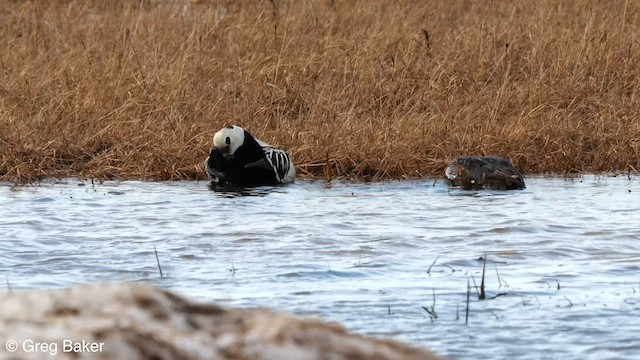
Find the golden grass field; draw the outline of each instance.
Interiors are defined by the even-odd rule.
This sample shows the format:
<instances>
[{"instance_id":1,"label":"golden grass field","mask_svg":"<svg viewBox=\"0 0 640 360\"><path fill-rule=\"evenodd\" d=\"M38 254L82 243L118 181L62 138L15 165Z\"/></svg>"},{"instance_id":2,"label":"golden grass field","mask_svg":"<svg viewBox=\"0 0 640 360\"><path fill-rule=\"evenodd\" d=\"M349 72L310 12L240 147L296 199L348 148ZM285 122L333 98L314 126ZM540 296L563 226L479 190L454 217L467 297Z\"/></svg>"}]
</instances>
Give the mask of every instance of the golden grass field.
<instances>
[{"instance_id":1,"label":"golden grass field","mask_svg":"<svg viewBox=\"0 0 640 360\"><path fill-rule=\"evenodd\" d=\"M130 1L101 0L33 1L0 0L0 180L27 181L48 177L171 179L204 179L203 161L209 153L213 133L227 123L240 125L271 144L290 151L301 177L324 177L328 171L337 178L382 179L440 176L448 161L460 155L501 155L509 158L527 174L548 173L634 171L640 168L640 1L577 0L451 1L394 0Z\"/></svg>"}]
</instances>

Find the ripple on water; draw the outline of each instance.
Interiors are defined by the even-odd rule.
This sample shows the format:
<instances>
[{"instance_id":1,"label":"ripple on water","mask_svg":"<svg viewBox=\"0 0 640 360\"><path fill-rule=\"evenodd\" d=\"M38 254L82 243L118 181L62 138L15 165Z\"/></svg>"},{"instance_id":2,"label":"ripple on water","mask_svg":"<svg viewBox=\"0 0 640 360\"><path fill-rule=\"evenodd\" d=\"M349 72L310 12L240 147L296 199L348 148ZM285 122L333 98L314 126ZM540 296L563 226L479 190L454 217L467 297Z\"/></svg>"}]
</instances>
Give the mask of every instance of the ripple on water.
<instances>
[{"instance_id":1,"label":"ripple on water","mask_svg":"<svg viewBox=\"0 0 640 360\"><path fill-rule=\"evenodd\" d=\"M640 236L636 219L640 206L628 189L638 187L639 179L585 177L572 181L531 177L526 190L513 192L448 190L439 180L359 184L334 182L330 184L299 182L290 186L247 189L210 189L205 182L111 182L80 186L75 179L39 187L0 186L0 274L11 289L54 288L95 281L147 281L201 300L215 300L227 305L251 307L266 306L300 315L311 315L342 322L349 329L370 335L394 337L454 358L536 359L552 353L554 358L636 358L640 350L634 339L640 328L633 316L640 308ZM478 300L485 256L484 281L487 300ZM464 325L467 291L470 295L468 324ZM164 273L160 278L154 246ZM433 305L437 318L424 311Z\"/></svg>"}]
</instances>

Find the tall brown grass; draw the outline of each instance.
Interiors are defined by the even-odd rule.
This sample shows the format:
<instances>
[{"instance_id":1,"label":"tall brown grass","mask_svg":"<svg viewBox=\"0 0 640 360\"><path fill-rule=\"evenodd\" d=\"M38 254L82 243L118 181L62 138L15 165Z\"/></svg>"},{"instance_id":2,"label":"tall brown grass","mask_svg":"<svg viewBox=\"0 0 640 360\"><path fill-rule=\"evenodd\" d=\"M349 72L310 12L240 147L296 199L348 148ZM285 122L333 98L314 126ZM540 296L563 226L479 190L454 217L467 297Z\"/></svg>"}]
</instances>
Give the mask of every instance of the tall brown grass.
<instances>
[{"instance_id":1,"label":"tall brown grass","mask_svg":"<svg viewBox=\"0 0 640 360\"><path fill-rule=\"evenodd\" d=\"M0 179L22 181L45 177L74 176L104 178L182 179L204 178L203 162L211 146L211 135L224 124L239 124L264 140L290 151L302 176L397 178L439 175L449 160L460 155L501 155L509 158L526 173L561 172L635 171L640 165L640 2L620 0L460 1L384 0L144 1L106 0L30 1L0 0Z\"/></svg>"}]
</instances>

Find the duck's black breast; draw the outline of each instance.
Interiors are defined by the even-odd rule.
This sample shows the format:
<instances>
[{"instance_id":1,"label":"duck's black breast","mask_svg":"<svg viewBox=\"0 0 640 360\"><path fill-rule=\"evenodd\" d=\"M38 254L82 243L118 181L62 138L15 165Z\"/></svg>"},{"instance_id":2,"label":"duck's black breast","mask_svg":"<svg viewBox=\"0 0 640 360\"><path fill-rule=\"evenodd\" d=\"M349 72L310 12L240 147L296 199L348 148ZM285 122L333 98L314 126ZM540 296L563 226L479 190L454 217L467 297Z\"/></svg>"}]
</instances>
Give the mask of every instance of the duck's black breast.
<instances>
[{"instance_id":1,"label":"duck's black breast","mask_svg":"<svg viewBox=\"0 0 640 360\"><path fill-rule=\"evenodd\" d=\"M242 147L240 147L233 156L226 158L219 149L215 148L211 151L207 164L207 169L210 176L217 182L221 184L227 184L245 186L270 185L277 183L276 177L272 168L265 167L247 166L253 162L260 161L260 156L265 157L261 154L252 154Z\"/></svg>"},{"instance_id":2,"label":"duck's black breast","mask_svg":"<svg viewBox=\"0 0 640 360\"><path fill-rule=\"evenodd\" d=\"M222 153L218 148L214 147L211 151L209 157L207 161L207 166L211 169L215 169L216 171L223 172L225 169L225 162L224 157Z\"/></svg>"}]
</instances>

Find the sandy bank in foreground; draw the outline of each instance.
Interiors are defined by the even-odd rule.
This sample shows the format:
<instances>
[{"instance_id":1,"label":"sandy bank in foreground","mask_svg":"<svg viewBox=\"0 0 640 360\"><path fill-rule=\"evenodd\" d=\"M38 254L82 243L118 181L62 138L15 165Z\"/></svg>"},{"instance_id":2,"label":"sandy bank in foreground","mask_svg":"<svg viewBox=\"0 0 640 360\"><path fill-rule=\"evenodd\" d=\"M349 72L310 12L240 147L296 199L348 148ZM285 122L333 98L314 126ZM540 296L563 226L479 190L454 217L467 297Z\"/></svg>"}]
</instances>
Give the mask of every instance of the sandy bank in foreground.
<instances>
[{"instance_id":1,"label":"sandy bank in foreground","mask_svg":"<svg viewBox=\"0 0 640 360\"><path fill-rule=\"evenodd\" d=\"M439 359L429 352L388 340L374 339L347 333L341 326L310 319L300 319L266 310L248 310L224 308L217 305L195 303L173 293L140 283L134 284L113 284L85 285L63 290L38 290L0 294L0 337L6 346L0 346L0 358L39 359L63 358L100 359L335 359Z\"/></svg>"}]
</instances>

